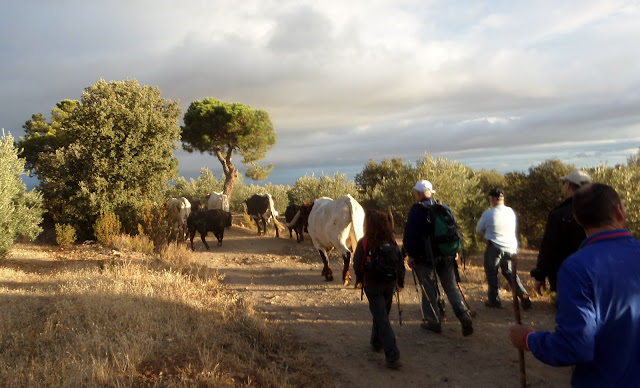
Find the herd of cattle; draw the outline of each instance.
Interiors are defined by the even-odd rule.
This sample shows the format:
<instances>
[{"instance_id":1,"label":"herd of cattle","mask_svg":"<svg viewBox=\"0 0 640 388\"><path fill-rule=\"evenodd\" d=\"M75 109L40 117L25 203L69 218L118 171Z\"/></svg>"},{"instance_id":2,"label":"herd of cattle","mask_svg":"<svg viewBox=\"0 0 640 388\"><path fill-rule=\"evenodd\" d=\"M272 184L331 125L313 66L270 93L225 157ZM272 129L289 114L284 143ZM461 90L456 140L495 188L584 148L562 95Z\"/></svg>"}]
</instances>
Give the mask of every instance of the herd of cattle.
<instances>
[{"instance_id":1,"label":"herd of cattle","mask_svg":"<svg viewBox=\"0 0 640 388\"><path fill-rule=\"evenodd\" d=\"M322 274L329 281L333 280L333 274L328 261L330 251L336 249L343 259L342 280L346 286L350 283L349 265L351 258L351 250L355 248L357 242L364 234L364 209L352 196L348 195L335 200L325 197L300 205L289 204L285 213L286 224L291 239L295 230L297 242L304 241L304 231L309 233L314 246L318 251L324 264ZM206 210L195 204L194 208L186 198L171 198L168 203L168 219L172 232L176 233L176 240L184 240L189 237L192 250L196 250L192 242L197 231L205 247L210 249L205 239L208 232L213 232L218 241L218 246L222 245L224 230L232 225L232 216L229 210L229 201L226 194L213 192L207 201ZM276 219L278 215L273 198L270 194L255 194L245 201L246 211L256 224L259 234L266 234L267 224L273 221L276 237L279 237L278 223Z\"/></svg>"}]
</instances>

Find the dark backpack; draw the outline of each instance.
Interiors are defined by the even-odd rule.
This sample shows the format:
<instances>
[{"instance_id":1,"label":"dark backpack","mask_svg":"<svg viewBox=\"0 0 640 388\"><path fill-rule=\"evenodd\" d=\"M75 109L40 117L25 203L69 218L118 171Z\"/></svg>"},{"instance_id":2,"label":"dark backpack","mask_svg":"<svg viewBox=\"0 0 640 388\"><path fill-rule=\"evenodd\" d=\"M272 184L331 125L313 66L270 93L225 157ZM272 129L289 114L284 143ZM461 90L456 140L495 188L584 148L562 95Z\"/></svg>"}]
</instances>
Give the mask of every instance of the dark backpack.
<instances>
[{"instance_id":1,"label":"dark backpack","mask_svg":"<svg viewBox=\"0 0 640 388\"><path fill-rule=\"evenodd\" d=\"M428 209L433 227L433 236L430 241L434 256L453 256L462 250L462 237L454 217L450 209L440 201L436 201L436 203L430 206L420 203Z\"/></svg>"},{"instance_id":2,"label":"dark backpack","mask_svg":"<svg viewBox=\"0 0 640 388\"><path fill-rule=\"evenodd\" d=\"M397 244L386 243L378 246L373 250L367 248L367 240L366 238L362 240L363 249L365 254L363 262L365 277L370 276L379 281L394 281L398 276L399 257Z\"/></svg>"}]
</instances>

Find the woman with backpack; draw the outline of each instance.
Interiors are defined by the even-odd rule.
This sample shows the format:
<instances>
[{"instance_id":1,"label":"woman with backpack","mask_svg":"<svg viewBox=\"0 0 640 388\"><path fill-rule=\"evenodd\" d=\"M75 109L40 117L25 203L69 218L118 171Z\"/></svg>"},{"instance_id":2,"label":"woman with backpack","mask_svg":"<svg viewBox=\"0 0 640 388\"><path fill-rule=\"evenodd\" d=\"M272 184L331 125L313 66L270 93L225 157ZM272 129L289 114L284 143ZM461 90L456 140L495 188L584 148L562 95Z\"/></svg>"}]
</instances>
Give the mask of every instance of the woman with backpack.
<instances>
[{"instance_id":1,"label":"woman with backpack","mask_svg":"<svg viewBox=\"0 0 640 388\"><path fill-rule=\"evenodd\" d=\"M399 361L400 354L396 344L396 340L390 323L389 316L395 291L400 292L404 286L405 266L400 250L395 241L391 217L386 213L376 210L368 210L365 215L365 235L358 243L354 255L354 271L356 275L356 287L362 287L367 297L373 320L371 339L371 347L377 352L384 349L387 367L397 369L401 365Z\"/></svg>"}]
</instances>

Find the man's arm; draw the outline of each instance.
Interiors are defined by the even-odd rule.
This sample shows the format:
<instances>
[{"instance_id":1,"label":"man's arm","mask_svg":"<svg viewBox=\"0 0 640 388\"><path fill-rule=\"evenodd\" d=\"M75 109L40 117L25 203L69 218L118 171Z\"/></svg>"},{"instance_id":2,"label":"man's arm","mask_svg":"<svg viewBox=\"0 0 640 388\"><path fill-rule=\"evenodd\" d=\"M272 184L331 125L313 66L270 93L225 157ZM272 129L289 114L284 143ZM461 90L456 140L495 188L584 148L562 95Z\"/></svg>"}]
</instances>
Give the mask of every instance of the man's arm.
<instances>
[{"instance_id":1,"label":"man's arm","mask_svg":"<svg viewBox=\"0 0 640 388\"><path fill-rule=\"evenodd\" d=\"M557 255L561 250L560 245L562 244L561 237L560 224L561 220L553 213L551 213L548 218L540 247L536 266L530 273L537 281L544 282L546 277L548 277L554 269L554 263L558 260Z\"/></svg>"},{"instance_id":2,"label":"man's arm","mask_svg":"<svg viewBox=\"0 0 640 388\"><path fill-rule=\"evenodd\" d=\"M556 315L557 326L555 332L532 332L526 336L526 344L536 358L545 363L554 366L566 366L593 360L595 344L595 335L597 328L593 291L588 276L585 271L580 268L579 263L567 263L560 269L558 285L558 311ZM511 335L514 346L522 348L522 343L516 343L518 334L522 334L524 329L522 325L514 325L511 329Z\"/></svg>"},{"instance_id":3,"label":"man's arm","mask_svg":"<svg viewBox=\"0 0 640 388\"><path fill-rule=\"evenodd\" d=\"M484 236L486 232L487 224L487 218L488 211L484 211L478 223L476 228L476 232Z\"/></svg>"}]
</instances>

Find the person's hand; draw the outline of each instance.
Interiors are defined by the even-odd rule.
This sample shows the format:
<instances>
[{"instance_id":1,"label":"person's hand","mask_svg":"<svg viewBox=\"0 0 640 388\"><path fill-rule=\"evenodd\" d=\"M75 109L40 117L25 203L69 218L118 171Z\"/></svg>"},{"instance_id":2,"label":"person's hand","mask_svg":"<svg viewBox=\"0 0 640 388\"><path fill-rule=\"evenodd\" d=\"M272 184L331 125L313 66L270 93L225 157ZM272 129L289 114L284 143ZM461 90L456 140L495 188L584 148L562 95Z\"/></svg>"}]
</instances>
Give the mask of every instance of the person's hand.
<instances>
[{"instance_id":1,"label":"person's hand","mask_svg":"<svg viewBox=\"0 0 640 388\"><path fill-rule=\"evenodd\" d=\"M512 324L510 327L510 338L512 345L516 348L524 350L528 350L526 343L526 336L529 333L534 331L532 327L526 324Z\"/></svg>"},{"instance_id":2,"label":"person's hand","mask_svg":"<svg viewBox=\"0 0 640 388\"><path fill-rule=\"evenodd\" d=\"M546 281L541 281L535 280L534 285L534 289L537 294L541 296L542 296L542 292L543 290L546 291Z\"/></svg>"},{"instance_id":3,"label":"person's hand","mask_svg":"<svg viewBox=\"0 0 640 388\"><path fill-rule=\"evenodd\" d=\"M407 265L410 267L408 268L414 269L415 262L413 258L409 256L407 258Z\"/></svg>"}]
</instances>

